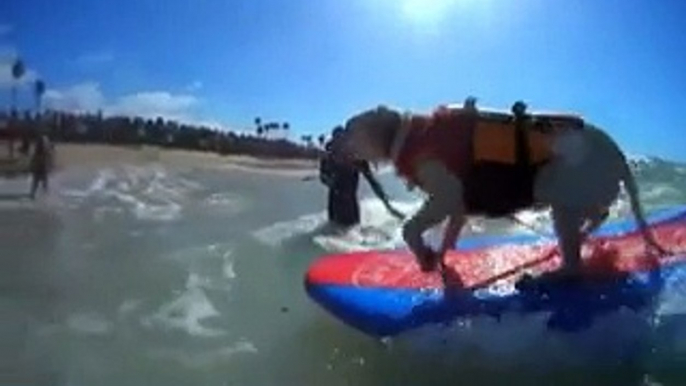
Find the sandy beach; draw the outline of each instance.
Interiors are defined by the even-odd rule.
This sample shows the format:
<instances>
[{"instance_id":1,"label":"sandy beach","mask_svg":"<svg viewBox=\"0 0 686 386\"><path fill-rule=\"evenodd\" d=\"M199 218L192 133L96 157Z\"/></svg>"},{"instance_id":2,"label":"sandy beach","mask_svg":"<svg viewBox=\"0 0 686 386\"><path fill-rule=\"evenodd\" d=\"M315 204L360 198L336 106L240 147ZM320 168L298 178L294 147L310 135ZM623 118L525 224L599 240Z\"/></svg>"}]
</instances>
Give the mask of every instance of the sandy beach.
<instances>
[{"instance_id":1,"label":"sandy beach","mask_svg":"<svg viewBox=\"0 0 686 386\"><path fill-rule=\"evenodd\" d=\"M169 166L188 168L205 168L217 170L238 170L250 172L264 173L276 176L302 178L316 172L317 161L300 159L275 159L238 155L223 156L216 154L182 150L165 149L151 146L134 147L88 144L57 144L55 162L57 170L76 168L86 168L114 166L119 164L140 165L159 163Z\"/></svg>"}]
</instances>

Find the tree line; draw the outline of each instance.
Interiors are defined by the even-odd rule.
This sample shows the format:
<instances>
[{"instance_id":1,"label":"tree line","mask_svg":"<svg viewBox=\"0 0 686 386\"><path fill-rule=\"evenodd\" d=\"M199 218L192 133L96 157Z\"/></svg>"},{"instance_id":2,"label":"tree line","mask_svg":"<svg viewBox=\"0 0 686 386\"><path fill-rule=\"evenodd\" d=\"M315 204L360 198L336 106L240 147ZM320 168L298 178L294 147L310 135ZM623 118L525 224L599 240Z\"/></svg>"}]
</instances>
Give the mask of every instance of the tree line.
<instances>
[{"instance_id":1,"label":"tree line","mask_svg":"<svg viewBox=\"0 0 686 386\"><path fill-rule=\"evenodd\" d=\"M9 143L10 154L14 153L14 143L23 143L18 151L23 152L27 150L27 142L39 132L47 133L53 142L74 143L94 143L118 145L150 145L168 148L213 152L223 155L234 154L283 158L316 158L320 156L325 140L324 134L319 136L316 143L312 135L300 135L301 143L289 140L290 123L265 122L259 117L255 118L252 133L237 133L199 125L187 124L159 117L155 119L125 116L103 116L102 112L79 113L51 110L43 110L42 103L46 88L45 81L38 79L33 82L33 94L35 101L35 110L21 113L17 110L17 93L19 85L26 73L26 68L23 62L17 58L12 65L11 105L8 113L0 112L0 138Z\"/></svg>"},{"instance_id":2,"label":"tree line","mask_svg":"<svg viewBox=\"0 0 686 386\"><path fill-rule=\"evenodd\" d=\"M5 140L13 140L19 143L24 140L34 137L36 133L41 132L48 134L52 141L66 143L93 143L117 145L149 145L167 148L213 152L223 155L235 154L283 158L318 158L322 150L311 141L300 143L283 138L271 137L265 134L260 129L260 134L238 133L181 123L159 117L155 119L146 119L139 117L117 116L105 117L100 113L86 113L80 114L48 110L41 114L0 114L0 121L4 121L4 128L0 129Z\"/></svg>"}]
</instances>

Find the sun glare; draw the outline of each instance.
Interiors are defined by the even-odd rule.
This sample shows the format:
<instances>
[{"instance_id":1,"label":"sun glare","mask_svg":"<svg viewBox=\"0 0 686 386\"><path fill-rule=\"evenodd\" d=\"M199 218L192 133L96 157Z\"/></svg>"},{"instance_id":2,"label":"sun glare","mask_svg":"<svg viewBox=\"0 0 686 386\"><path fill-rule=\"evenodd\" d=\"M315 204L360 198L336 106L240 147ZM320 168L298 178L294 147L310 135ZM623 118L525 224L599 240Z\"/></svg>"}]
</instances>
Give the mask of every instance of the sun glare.
<instances>
[{"instance_id":1,"label":"sun glare","mask_svg":"<svg viewBox=\"0 0 686 386\"><path fill-rule=\"evenodd\" d=\"M460 1L469 1L467 0L403 0L402 5L403 14L409 19L416 22L427 23L431 23L439 21L446 12L455 4Z\"/></svg>"}]
</instances>

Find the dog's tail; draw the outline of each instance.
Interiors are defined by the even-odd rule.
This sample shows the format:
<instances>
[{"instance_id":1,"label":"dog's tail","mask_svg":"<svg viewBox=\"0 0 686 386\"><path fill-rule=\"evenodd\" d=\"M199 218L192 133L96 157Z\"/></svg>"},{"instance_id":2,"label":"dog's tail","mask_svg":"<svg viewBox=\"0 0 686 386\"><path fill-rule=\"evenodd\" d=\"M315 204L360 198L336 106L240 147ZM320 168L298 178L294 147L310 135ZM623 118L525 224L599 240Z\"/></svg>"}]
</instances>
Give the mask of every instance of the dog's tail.
<instances>
[{"instance_id":1,"label":"dog's tail","mask_svg":"<svg viewBox=\"0 0 686 386\"><path fill-rule=\"evenodd\" d=\"M640 230L647 244L661 255L666 255L669 253L666 249L659 245L650 230L648 223L647 223L643 209L639 199L639 190L633 173L626 157L620 150L620 154L622 161L622 179L626 191L629 197L631 208Z\"/></svg>"}]
</instances>

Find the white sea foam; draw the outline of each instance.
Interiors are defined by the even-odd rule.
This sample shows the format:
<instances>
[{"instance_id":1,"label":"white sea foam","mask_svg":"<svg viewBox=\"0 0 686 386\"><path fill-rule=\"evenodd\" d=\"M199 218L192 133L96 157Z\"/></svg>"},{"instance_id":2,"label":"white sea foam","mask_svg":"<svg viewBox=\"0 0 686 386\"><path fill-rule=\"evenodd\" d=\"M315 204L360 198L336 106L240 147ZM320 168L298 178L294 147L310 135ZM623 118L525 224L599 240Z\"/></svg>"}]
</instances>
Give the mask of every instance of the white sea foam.
<instances>
[{"instance_id":1,"label":"white sea foam","mask_svg":"<svg viewBox=\"0 0 686 386\"><path fill-rule=\"evenodd\" d=\"M220 329L207 327L202 325L203 320L209 318L219 316L219 313L211 302L202 288L204 283L203 279L194 274L190 274L187 280L186 289L180 293L178 297L163 305L152 315L143 319L142 323L146 326L160 328L164 330L181 330L193 336L204 337L217 337L225 334L225 331Z\"/></svg>"},{"instance_id":2,"label":"white sea foam","mask_svg":"<svg viewBox=\"0 0 686 386\"><path fill-rule=\"evenodd\" d=\"M233 245L224 243L218 244L205 245L184 249L165 256L165 259L173 260L189 272L189 282L186 286L215 290L229 290L233 281L237 276L234 265Z\"/></svg>"},{"instance_id":3,"label":"white sea foam","mask_svg":"<svg viewBox=\"0 0 686 386\"><path fill-rule=\"evenodd\" d=\"M178 349L169 349L151 350L150 356L157 359L163 359L175 361L184 366L191 368L199 368L216 365L227 361L240 354L257 354L258 350L253 343L245 339L241 339L233 344L215 349L207 350L200 350L190 351Z\"/></svg>"},{"instance_id":4,"label":"white sea foam","mask_svg":"<svg viewBox=\"0 0 686 386\"><path fill-rule=\"evenodd\" d=\"M327 224L325 211L301 216L295 219L276 223L253 232L253 236L262 243L274 247L278 247L283 243L300 236L306 236L319 246L329 250L347 251L390 248L394 248L399 245L400 237L400 221L391 216L378 200L366 199L361 201L361 225L345 230ZM418 203L395 202L394 206L405 213L409 213L416 210Z\"/></svg>"},{"instance_id":5,"label":"white sea foam","mask_svg":"<svg viewBox=\"0 0 686 386\"><path fill-rule=\"evenodd\" d=\"M293 220L276 223L256 231L252 235L261 242L272 247L279 247L282 243L300 236L307 236L317 245L330 252L344 252L399 248L405 246L402 237L402 222L391 215L379 200L369 198L361 201L361 225L347 229L342 229L327 225L325 211L301 216ZM519 225L503 220L489 220L481 218L471 218L467 223L463 232L465 236L487 232L499 221L501 228L521 231L529 228L515 228ZM393 205L409 217L421 206L421 200L409 202L394 202ZM522 216L534 226L542 227L546 224L545 213L527 212ZM437 245L442 229L441 225L427 232L427 241L432 245Z\"/></svg>"},{"instance_id":6,"label":"white sea foam","mask_svg":"<svg viewBox=\"0 0 686 386\"><path fill-rule=\"evenodd\" d=\"M231 246L226 244L217 244L215 245L207 245L178 251L165 257L183 266L188 272L184 290L176 294L174 299L160 306L158 310L150 316L143 318L142 323L147 326L160 328L164 330L180 330L194 336L207 337L224 336L225 330L208 327L202 324L205 319L221 316L205 291L229 291L233 281L237 276L234 266L234 259Z\"/></svg>"},{"instance_id":7,"label":"white sea foam","mask_svg":"<svg viewBox=\"0 0 686 386\"><path fill-rule=\"evenodd\" d=\"M271 225L253 232L254 237L264 244L274 247L280 246L283 242L296 236L307 234L311 233L320 228L325 224L326 220L324 211L318 213L301 216L296 219L277 223Z\"/></svg>"},{"instance_id":8,"label":"white sea foam","mask_svg":"<svg viewBox=\"0 0 686 386\"><path fill-rule=\"evenodd\" d=\"M314 235L313 240L319 246L331 252L344 252L386 249L394 249L403 246L401 221L395 218L390 214L379 200L369 199L361 201L361 224L345 231L340 230ZM421 203L396 202L392 204L404 213L410 214L416 211Z\"/></svg>"},{"instance_id":9,"label":"white sea foam","mask_svg":"<svg viewBox=\"0 0 686 386\"><path fill-rule=\"evenodd\" d=\"M650 156L639 154L630 153L626 155L626 158L631 162L635 162L648 163L652 162L655 158Z\"/></svg>"},{"instance_id":10,"label":"white sea foam","mask_svg":"<svg viewBox=\"0 0 686 386\"><path fill-rule=\"evenodd\" d=\"M245 211L248 206L247 200L243 197L233 192L224 192L220 193L214 193L203 200L203 205L210 209L212 213L226 215L228 214L233 215Z\"/></svg>"},{"instance_id":11,"label":"white sea foam","mask_svg":"<svg viewBox=\"0 0 686 386\"><path fill-rule=\"evenodd\" d=\"M379 200L369 198L361 201L361 225L345 230L327 226L325 211L304 215L295 219L276 223L256 231L252 235L262 243L274 247L279 247L285 242L303 236L311 239L314 243L330 252L344 252L398 248L404 246L401 235L401 222L390 215ZM462 232L461 238L479 234L530 233L553 235L550 209L536 211L530 210L521 211L515 215L519 221L504 219L490 219L479 217L470 217ZM623 190L610 209L610 219L633 218L626 194ZM677 189L664 185L645 188L644 198L649 201L660 200L680 194ZM413 202L397 202L393 204L407 214L412 215L422 203L418 200ZM437 245L443 226L437 226L426 235L430 245Z\"/></svg>"},{"instance_id":12,"label":"white sea foam","mask_svg":"<svg viewBox=\"0 0 686 386\"><path fill-rule=\"evenodd\" d=\"M254 232L253 236L261 242L272 247L279 247L282 243L300 236L307 236L317 245L330 252L345 252L401 248L405 246L402 237L402 222L391 215L379 200L369 198L361 201L361 225L347 229L342 229L327 225L325 211L305 215L292 220L276 223ZM495 220L476 217L470 218L462 232L463 237L490 232L531 232L531 228L541 231L545 231L549 224L549 215L545 212L524 211L517 216L526 224L526 228L509 220ZM393 205L409 217L421 206L421 200L407 202L394 202ZM444 226L440 225L427 232L426 239L432 246L437 246Z\"/></svg>"},{"instance_id":13,"label":"white sea foam","mask_svg":"<svg viewBox=\"0 0 686 386\"><path fill-rule=\"evenodd\" d=\"M120 305L118 309L118 313L119 317L125 317L129 315L135 311L137 309L138 309L142 302L140 299L129 299L127 300L126 300Z\"/></svg>"},{"instance_id":14,"label":"white sea foam","mask_svg":"<svg viewBox=\"0 0 686 386\"><path fill-rule=\"evenodd\" d=\"M656 201L671 202L677 200L679 200L684 197L686 193L674 186L670 184L666 183L660 183L656 184L652 184L648 186L643 186L640 193L643 200L650 201Z\"/></svg>"},{"instance_id":15,"label":"white sea foam","mask_svg":"<svg viewBox=\"0 0 686 386\"><path fill-rule=\"evenodd\" d=\"M158 222L165 222L177 220L181 217L184 201L194 192L203 188L201 184L169 173L163 168L159 166L123 166L116 168L107 168L99 170L94 179L83 189L65 189L60 192L62 196L78 206L86 205L101 206L105 205L124 209L126 213L140 220ZM103 213L97 215L102 217Z\"/></svg>"}]
</instances>

